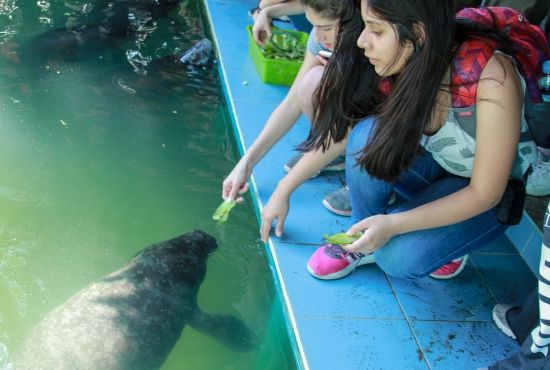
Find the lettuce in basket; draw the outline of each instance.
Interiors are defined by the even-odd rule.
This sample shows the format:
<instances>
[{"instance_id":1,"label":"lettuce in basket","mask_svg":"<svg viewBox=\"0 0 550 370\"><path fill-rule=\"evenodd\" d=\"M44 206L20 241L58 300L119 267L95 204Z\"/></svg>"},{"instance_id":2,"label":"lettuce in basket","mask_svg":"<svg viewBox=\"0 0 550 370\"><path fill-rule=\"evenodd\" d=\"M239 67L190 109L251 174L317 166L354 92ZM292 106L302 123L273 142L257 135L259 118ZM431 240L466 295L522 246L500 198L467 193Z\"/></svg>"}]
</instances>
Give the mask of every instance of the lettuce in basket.
<instances>
[{"instance_id":1,"label":"lettuce in basket","mask_svg":"<svg viewBox=\"0 0 550 370\"><path fill-rule=\"evenodd\" d=\"M283 30L274 30L271 38L261 50L265 58L272 59L277 59L295 61L302 61L304 57L306 46L300 43L299 39L294 35Z\"/></svg>"}]
</instances>

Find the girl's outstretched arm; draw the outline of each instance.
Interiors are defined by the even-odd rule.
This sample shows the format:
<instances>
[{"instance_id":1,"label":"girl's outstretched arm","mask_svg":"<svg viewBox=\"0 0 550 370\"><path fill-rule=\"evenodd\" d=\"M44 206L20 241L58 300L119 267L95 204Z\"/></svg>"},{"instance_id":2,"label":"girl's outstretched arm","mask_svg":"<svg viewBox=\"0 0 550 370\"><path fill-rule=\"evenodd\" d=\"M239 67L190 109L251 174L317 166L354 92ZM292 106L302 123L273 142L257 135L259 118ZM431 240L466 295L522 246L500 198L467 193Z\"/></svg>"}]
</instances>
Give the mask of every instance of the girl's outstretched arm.
<instances>
[{"instance_id":1,"label":"girl's outstretched arm","mask_svg":"<svg viewBox=\"0 0 550 370\"><path fill-rule=\"evenodd\" d=\"M222 198L231 200L238 199L237 194L246 192L248 188L246 184L255 166L263 157L293 126L297 121L302 113L302 109L300 105L299 87L303 77L306 73L314 67L321 65L320 61L307 49L303 63L289 91L283 100L271 114L259 135L228 176L224 181L222 187Z\"/></svg>"},{"instance_id":2,"label":"girl's outstretched arm","mask_svg":"<svg viewBox=\"0 0 550 370\"><path fill-rule=\"evenodd\" d=\"M331 144L329 148L324 152L320 149L315 151L304 153L304 155L292 169L278 184L265 207L262 211L261 226L260 232L262 241L267 242L272 225L275 220L277 221L275 230L275 234L279 237L283 236L284 223L288 213L290 196L296 188L316 174L345 150L347 140L345 139L340 142Z\"/></svg>"}]
</instances>

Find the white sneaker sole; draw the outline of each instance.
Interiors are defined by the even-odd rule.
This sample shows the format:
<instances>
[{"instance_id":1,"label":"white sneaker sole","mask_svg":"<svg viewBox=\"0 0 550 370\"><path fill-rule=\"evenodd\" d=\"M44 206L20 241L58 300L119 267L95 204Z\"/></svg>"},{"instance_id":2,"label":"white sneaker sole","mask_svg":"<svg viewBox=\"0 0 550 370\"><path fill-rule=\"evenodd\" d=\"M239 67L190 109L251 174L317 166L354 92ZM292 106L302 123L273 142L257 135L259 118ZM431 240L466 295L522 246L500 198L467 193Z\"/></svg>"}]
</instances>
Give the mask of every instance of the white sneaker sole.
<instances>
[{"instance_id":1,"label":"white sneaker sole","mask_svg":"<svg viewBox=\"0 0 550 370\"><path fill-rule=\"evenodd\" d=\"M323 199L322 202L323 206L328 210L333 213L340 216L349 217L351 216L351 210L347 211L344 211L333 208L330 204L326 199Z\"/></svg>"},{"instance_id":2,"label":"white sneaker sole","mask_svg":"<svg viewBox=\"0 0 550 370\"><path fill-rule=\"evenodd\" d=\"M463 261L461 265L454 273L447 275L440 275L430 274L429 276L435 279L444 280L453 278L458 275L463 271L467 264L468 260L468 255L465 255Z\"/></svg>"},{"instance_id":3,"label":"white sneaker sole","mask_svg":"<svg viewBox=\"0 0 550 370\"><path fill-rule=\"evenodd\" d=\"M496 304L493 309L492 313L492 317L494 322L498 329L502 331L506 335L511 338L515 340L517 339L510 327L506 319L506 314L513 306L505 304Z\"/></svg>"}]
</instances>

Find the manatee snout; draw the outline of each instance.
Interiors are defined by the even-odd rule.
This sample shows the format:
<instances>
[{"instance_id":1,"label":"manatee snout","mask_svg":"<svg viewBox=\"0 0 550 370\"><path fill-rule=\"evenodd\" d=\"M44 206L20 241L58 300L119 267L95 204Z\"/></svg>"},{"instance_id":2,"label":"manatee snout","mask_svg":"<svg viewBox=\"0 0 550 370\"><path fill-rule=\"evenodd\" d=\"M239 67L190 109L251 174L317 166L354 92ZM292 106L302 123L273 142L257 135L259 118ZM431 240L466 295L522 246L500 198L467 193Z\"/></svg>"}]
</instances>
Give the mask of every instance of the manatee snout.
<instances>
[{"instance_id":1,"label":"manatee snout","mask_svg":"<svg viewBox=\"0 0 550 370\"><path fill-rule=\"evenodd\" d=\"M193 231L186 233L184 236L192 241L198 242L204 245L207 249L209 253L214 251L218 246L217 240L213 237L207 233L201 230L193 230Z\"/></svg>"}]
</instances>

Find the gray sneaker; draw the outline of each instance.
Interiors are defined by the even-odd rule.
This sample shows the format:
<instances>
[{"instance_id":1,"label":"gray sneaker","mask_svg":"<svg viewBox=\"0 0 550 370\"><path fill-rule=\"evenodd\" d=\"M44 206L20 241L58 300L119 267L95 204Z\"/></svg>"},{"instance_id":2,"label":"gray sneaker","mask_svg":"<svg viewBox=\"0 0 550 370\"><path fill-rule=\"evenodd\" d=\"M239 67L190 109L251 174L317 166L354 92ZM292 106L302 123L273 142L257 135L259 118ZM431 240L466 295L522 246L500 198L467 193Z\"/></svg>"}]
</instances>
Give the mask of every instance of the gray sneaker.
<instances>
[{"instance_id":1,"label":"gray sneaker","mask_svg":"<svg viewBox=\"0 0 550 370\"><path fill-rule=\"evenodd\" d=\"M322 201L322 204L331 212L338 215L347 217L351 217L352 210L348 186L346 185L338 190L328 194Z\"/></svg>"},{"instance_id":2,"label":"gray sneaker","mask_svg":"<svg viewBox=\"0 0 550 370\"><path fill-rule=\"evenodd\" d=\"M526 183L526 191L528 195L535 196L545 196L550 195L550 157L546 157L539 151L538 157L538 161L533 166L531 173L528 175Z\"/></svg>"},{"instance_id":3,"label":"gray sneaker","mask_svg":"<svg viewBox=\"0 0 550 370\"><path fill-rule=\"evenodd\" d=\"M322 204L331 212L340 216L351 217L352 209L348 185L347 185L329 194L322 200ZM390 198L388 204L389 205L393 204L397 199L396 194L392 193Z\"/></svg>"},{"instance_id":4,"label":"gray sneaker","mask_svg":"<svg viewBox=\"0 0 550 370\"><path fill-rule=\"evenodd\" d=\"M318 175L323 172L340 171L345 170L345 155L340 155L335 159L331 162L316 175L312 177L316 177ZM293 168L303 155L304 154L300 152L291 158L284 166L285 171L288 172Z\"/></svg>"}]
</instances>

